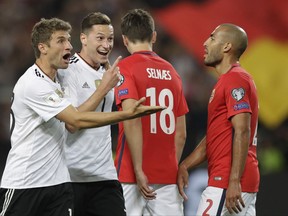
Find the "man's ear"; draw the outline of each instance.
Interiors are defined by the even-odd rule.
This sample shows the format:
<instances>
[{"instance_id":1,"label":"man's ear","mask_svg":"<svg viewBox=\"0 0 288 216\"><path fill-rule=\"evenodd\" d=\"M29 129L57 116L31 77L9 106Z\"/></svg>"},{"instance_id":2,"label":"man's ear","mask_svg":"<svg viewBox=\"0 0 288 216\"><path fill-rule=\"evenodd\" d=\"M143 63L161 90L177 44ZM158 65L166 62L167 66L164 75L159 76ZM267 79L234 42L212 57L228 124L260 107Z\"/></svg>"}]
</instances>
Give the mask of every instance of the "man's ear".
<instances>
[{"instance_id":1,"label":"man's ear","mask_svg":"<svg viewBox=\"0 0 288 216\"><path fill-rule=\"evenodd\" d=\"M155 30L152 35L152 38L151 42L154 43L156 42L157 38L157 32Z\"/></svg>"},{"instance_id":2,"label":"man's ear","mask_svg":"<svg viewBox=\"0 0 288 216\"><path fill-rule=\"evenodd\" d=\"M127 36L123 35L122 34L122 38L124 46L126 46L127 47L129 43Z\"/></svg>"},{"instance_id":3,"label":"man's ear","mask_svg":"<svg viewBox=\"0 0 288 216\"><path fill-rule=\"evenodd\" d=\"M39 43L38 46L38 48L41 54L46 55L47 54L47 50L48 46L44 43Z\"/></svg>"},{"instance_id":4,"label":"man's ear","mask_svg":"<svg viewBox=\"0 0 288 216\"><path fill-rule=\"evenodd\" d=\"M226 42L223 47L223 49L225 53L229 52L232 48L232 44L230 42Z\"/></svg>"},{"instance_id":5,"label":"man's ear","mask_svg":"<svg viewBox=\"0 0 288 216\"><path fill-rule=\"evenodd\" d=\"M87 43L87 35L83 33L81 33L80 36L80 40L83 46L84 44L86 47Z\"/></svg>"}]
</instances>

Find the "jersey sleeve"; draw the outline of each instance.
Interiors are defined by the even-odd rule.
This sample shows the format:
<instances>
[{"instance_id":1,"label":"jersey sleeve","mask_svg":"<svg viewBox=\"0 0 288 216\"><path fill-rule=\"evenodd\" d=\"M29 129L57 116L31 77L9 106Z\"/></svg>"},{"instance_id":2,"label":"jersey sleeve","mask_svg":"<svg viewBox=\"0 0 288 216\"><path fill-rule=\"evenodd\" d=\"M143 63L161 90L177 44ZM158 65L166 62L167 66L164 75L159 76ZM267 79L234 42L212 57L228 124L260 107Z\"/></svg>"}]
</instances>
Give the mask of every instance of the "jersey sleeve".
<instances>
[{"instance_id":1,"label":"jersey sleeve","mask_svg":"<svg viewBox=\"0 0 288 216\"><path fill-rule=\"evenodd\" d=\"M228 112L227 113L227 119L228 119L237 114L246 112L251 113L252 113L251 107L251 103L249 95L250 95L250 86L248 80L236 73L234 73L228 77L230 79L226 79L225 98Z\"/></svg>"},{"instance_id":2,"label":"jersey sleeve","mask_svg":"<svg viewBox=\"0 0 288 216\"><path fill-rule=\"evenodd\" d=\"M177 117L184 115L189 111L186 99L184 95L183 88L181 87L182 85L181 79L179 78L180 91L180 97L178 97L179 99L177 114Z\"/></svg>"},{"instance_id":3,"label":"jersey sleeve","mask_svg":"<svg viewBox=\"0 0 288 216\"><path fill-rule=\"evenodd\" d=\"M26 102L27 106L28 106L33 110L42 118L46 121L50 120L51 118L55 116L66 108L71 104L68 100L64 98L60 91L56 88L52 86L47 81L43 80L39 85L27 85L27 86L24 93L24 99Z\"/></svg>"},{"instance_id":4,"label":"jersey sleeve","mask_svg":"<svg viewBox=\"0 0 288 216\"><path fill-rule=\"evenodd\" d=\"M120 73L121 75L121 79L117 86L116 85L115 91L116 105L122 104L121 103L121 101L125 99L132 98L138 100L139 98L137 89L135 85L135 81L132 74L130 73L129 66L122 62L120 62L118 66L119 66Z\"/></svg>"}]
</instances>

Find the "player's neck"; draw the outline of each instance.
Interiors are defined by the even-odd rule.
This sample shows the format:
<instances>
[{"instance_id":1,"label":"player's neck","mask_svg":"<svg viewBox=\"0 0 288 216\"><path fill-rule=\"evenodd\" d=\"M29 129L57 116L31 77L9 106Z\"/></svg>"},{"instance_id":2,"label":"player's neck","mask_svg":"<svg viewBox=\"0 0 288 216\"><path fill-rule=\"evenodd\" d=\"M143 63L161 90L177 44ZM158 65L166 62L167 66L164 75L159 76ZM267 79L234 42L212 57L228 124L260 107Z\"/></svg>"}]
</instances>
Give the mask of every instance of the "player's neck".
<instances>
[{"instance_id":1,"label":"player's neck","mask_svg":"<svg viewBox=\"0 0 288 216\"><path fill-rule=\"evenodd\" d=\"M129 50L131 54L136 53L134 52L145 51L153 51L152 49L152 45L148 43L136 43L134 44L130 44Z\"/></svg>"},{"instance_id":2,"label":"player's neck","mask_svg":"<svg viewBox=\"0 0 288 216\"><path fill-rule=\"evenodd\" d=\"M94 62L89 56L87 53L88 52L83 51L83 48L78 55L88 64L93 68L96 70L98 70L100 66L100 63L98 62Z\"/></svg>"},{"instance_id":3,"label":"player's neck","mask_svg":"<svg viewBox=\"0 0 288 216\"><path fill-rule=\"evenodd\" d=\"M233 65L238 64L239 64L239 61L236 59L226 59L224 58L220 64L216 65L215 69L216 69L217 74L220 75L227 73L233 66Z\"/></svg>"},{"instance_id":4,"label":"player's neck","mask_svg":"<svg viewBox=\"0 0 288 216\"><path fill-rule=\"evenodd\" d=\"M46 76L48 76L54 83L57 71L56 69L55 69L49 64L45 61L44 61L40 58L38 58L35 63L36 63L36 64Z\"/></svg>"}]
</instances>

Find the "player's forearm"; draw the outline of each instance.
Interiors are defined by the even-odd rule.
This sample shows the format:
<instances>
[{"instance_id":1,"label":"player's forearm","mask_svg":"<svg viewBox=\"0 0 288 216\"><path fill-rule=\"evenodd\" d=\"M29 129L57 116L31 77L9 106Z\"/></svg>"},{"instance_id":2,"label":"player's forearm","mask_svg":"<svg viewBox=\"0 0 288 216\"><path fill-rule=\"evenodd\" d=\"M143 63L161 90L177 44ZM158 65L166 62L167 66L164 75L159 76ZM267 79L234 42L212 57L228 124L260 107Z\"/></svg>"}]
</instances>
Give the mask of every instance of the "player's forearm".
<instances>
[{"instance_id":1,"label":"player's forearm","mask_svg":"<svg viewBox=\"0 0 288 216\"><path fill-rule=\"evenodd\" d=\"M204 137L190 155L181 162L180 166L184 167L187 171L191 170L191 169L196 167L202 163L207 159L206 152L206 137Z\"/></svg>"},{"instance_id":2,"label":"player's forearm","mask_svg":"<svg viewBox=\"0 0 288 216\"><path fill-rule=\"evenodd\" d=\"M74 127L81 129L86 128L90 128L99 127L107 125L111 125L130 118L133 116L127 111L121 111L119 112L79 112L78 117L74 123Z\"/></svg>"},{"instance_id":3,"label":"player's forearm","mask_svg":"<svg viewBox=\"0 0 288 216\"><path fill-rule=\"evenodd\" d=\"M251 114L249 113L241 113L236 115L231 118L231 122L233 126L234 132L233 140L232 153L232 165L230 173L230 177L229 181L240 181L242 174L244 170L247 156L248 152L250 136L250 130Z\"/></svg>"},{"instance_id":4,"label":"player's forearm","mask_svg":"<svg viewBox=\"0 0 288 216\"><path fill-rule=\"evenodd\" d=\"M175 139L175 143L176 153L177 161L179 162L181 158L185 143L187 134L186 133L186 122L185 115L177 118L176 126Z\"/></svg>"},{"instance_id":5,"label":"player's forearm","mask_svg":"<svg viewBox=\"0 0 288 216\"><path fill-rule=\"evenodd\" d=\"M176 157L178 162L180 161L184 147L186 139L186 136L178 136L176 139L175 143L176 147Z\"/></svg>"},{"instance_id":6,"label":"player's forearm","mask_svg":"<svg viewBox=\"0 0 288 216\"><path fill-rule=\"evenodd\" d=\"M136 174L143 171L142 168L142 150L143 142L142 127L141 118L136 118L138 119L134 119L123 122L124 126L125 134L126 138L129 148L132 160L135 173Z\"/></svg>"},{"instance_id":7,"label":"player's forearm","mask_svg":"<svg viewBox=\"0 0 288 216\"><path fill-rule=\"evenodd\" d=\"M57 114L56 118L57 118L61 121L66 122L64 123L70 125L74 128L79 129L86 128L99 127L103 126L117 123L121 121L135 117L137 117L139 113L134 112L130 110L118 112L100 112L102 113L96 112L80 112L72 106L68 106L67 108L58 114Z\"/></svg>"},{"instance_id":8,"label":"player's forearm","mask_svg":"<svg viewBox=\"0 0 288 216\"><path fill-rule=\"evenodd\" d=\"M250 135L250 131L247 129L242 131L237 131L234 133L233 146L232 161L232 165L230 175L230 181L238 181L240 182L241 177L245 167L248 152Z\"/></svg>"},{"instance_id":9,"label":"player's forearm","mask_svg":"<svg viewBox=\"0 0 288 216\"><path fill-rule=\"evenodd\" d=\"M78 107L77 108L78 111L83 112L95 111L96 109L107 93L106 91L101 89L102 88L97 88L95 92L82 104ZM71 133L73 133L77 131L79 129L69 124L65 124L66 129Z\"/></svg>"},{"instance_id":10,"label":"player's forearm","mask_svg":"<svg viewBox=\"0 0 288 216\"><path fill-rule=\"evenodd\" d=\"M96 89L96 90L84 103L80 105L77 109L81 112L95 111L97 107L98 107L100 103L108 92L107 90L100 88L98 89Z\"/></svg>"}]
</instances>

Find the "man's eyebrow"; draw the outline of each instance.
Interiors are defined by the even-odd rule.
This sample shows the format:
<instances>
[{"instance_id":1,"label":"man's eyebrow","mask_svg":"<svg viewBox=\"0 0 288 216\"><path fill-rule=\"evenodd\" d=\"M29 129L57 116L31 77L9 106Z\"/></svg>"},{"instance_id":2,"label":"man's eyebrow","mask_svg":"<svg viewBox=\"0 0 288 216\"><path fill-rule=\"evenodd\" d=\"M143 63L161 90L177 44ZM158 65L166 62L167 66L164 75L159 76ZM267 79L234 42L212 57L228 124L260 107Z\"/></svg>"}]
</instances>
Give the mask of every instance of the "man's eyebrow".
<instances>
[{"instance_id":1,"label":"man's eyebrow","mask_svg":"<svg viewBox=\"0 0 288 216\"><path fill-rule=\"evenodd\" d=\"M61 35L60 35L55 38L57 39L66 39L67 38L68 40L71 39L71 36L68 37Z\"/></svg>"}]
</instances>

